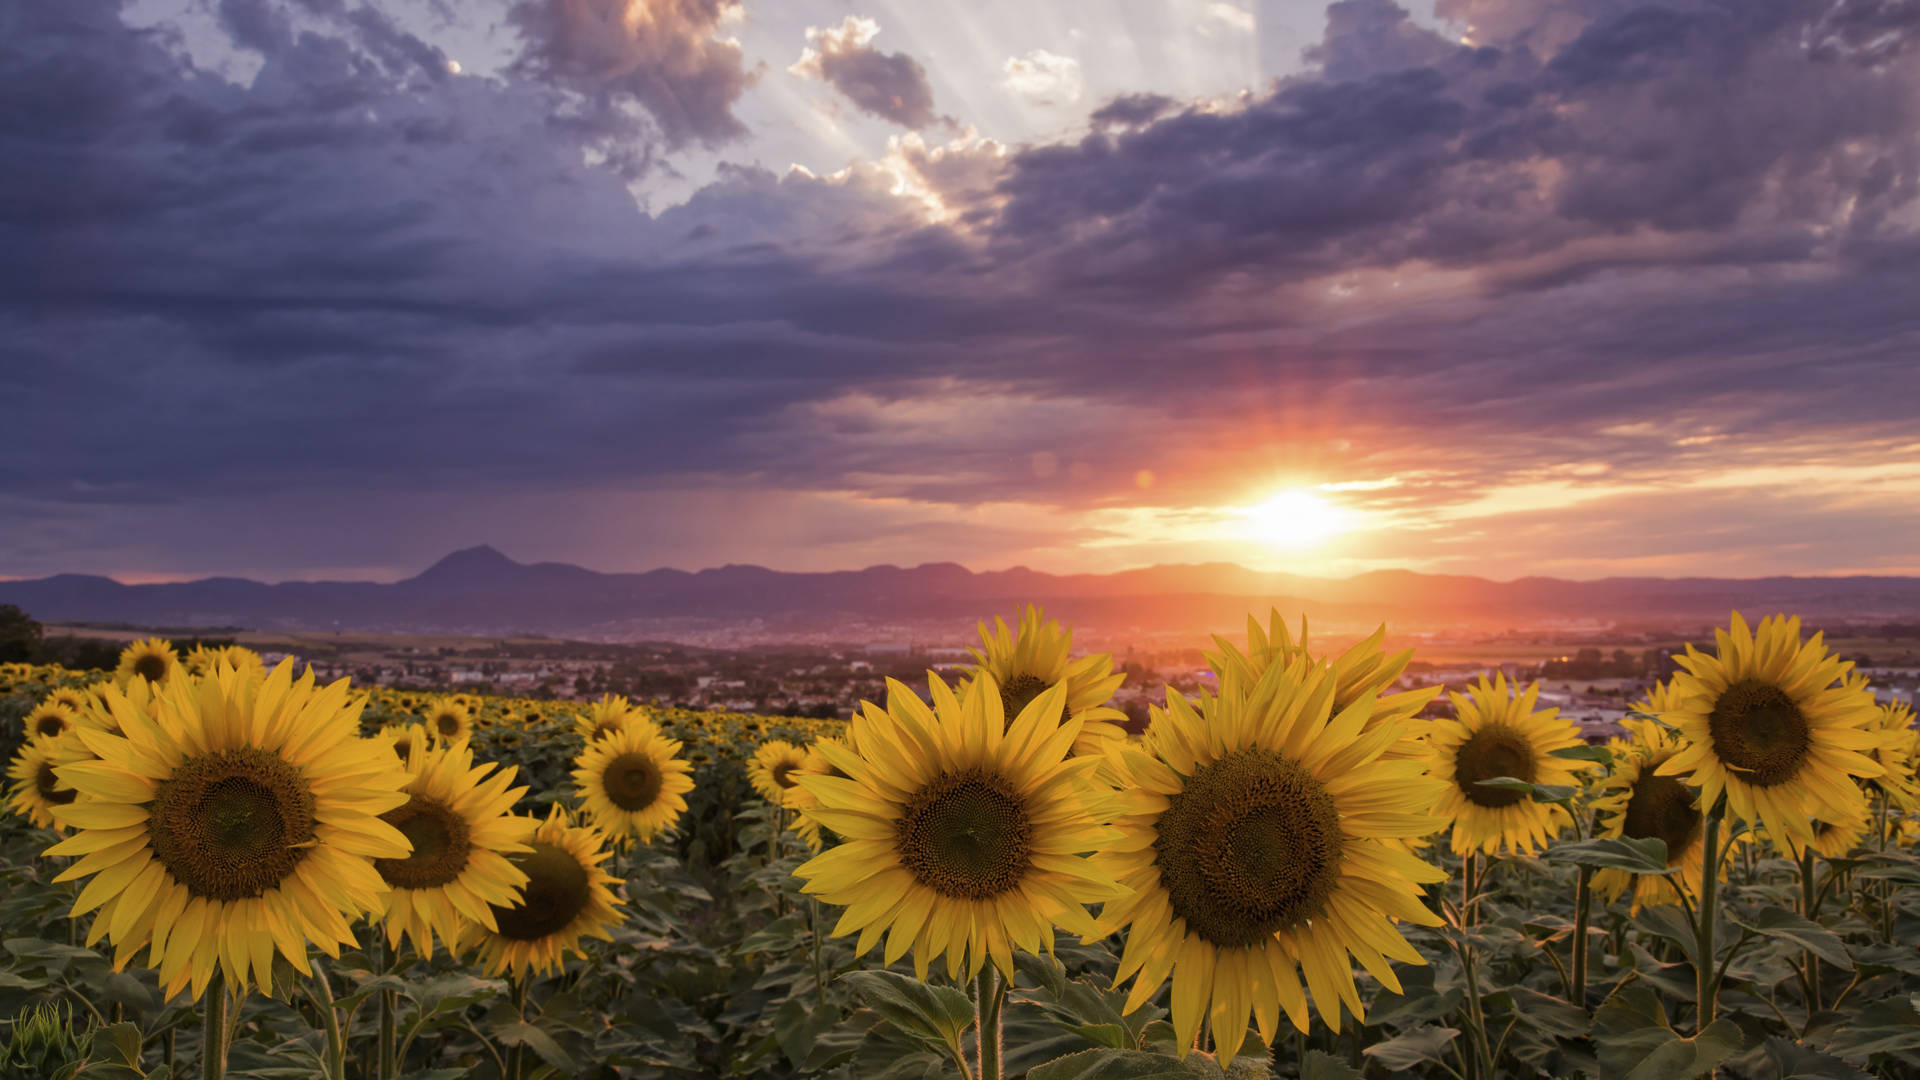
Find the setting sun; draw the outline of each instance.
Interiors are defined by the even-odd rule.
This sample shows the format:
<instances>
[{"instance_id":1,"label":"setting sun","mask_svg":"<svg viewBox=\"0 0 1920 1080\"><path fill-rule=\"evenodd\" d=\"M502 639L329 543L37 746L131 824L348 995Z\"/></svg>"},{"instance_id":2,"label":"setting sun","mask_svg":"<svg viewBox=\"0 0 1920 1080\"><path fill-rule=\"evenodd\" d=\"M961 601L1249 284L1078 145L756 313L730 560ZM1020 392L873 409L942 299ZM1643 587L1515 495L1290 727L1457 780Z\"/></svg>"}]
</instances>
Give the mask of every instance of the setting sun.
<instances>
[{"instance_id":1,"label":"setting sun","mask_svg":"<svg viewBox=\"0 0 1920 1080\"><path fill-rule=\"evenodd\" d=\"M1293 549L1311 548L1346 530L1349 524L1347 512L1315 492L1289 489L1244 510L1247 538L1275 547Z\"/></svg>"}]
</instances>

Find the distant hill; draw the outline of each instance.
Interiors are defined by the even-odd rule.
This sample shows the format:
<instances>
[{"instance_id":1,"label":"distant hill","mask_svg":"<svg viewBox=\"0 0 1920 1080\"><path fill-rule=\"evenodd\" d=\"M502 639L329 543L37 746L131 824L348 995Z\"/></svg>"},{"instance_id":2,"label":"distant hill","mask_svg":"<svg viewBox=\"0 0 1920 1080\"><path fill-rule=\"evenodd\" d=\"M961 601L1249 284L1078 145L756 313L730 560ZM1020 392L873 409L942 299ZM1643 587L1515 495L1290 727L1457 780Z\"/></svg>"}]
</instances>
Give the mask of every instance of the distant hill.
<instances>
[{"instance_id":1,"label":"distant hill","mask_svg":"<svg viewBox=\"0 0 1920 1080\"><path fill-rule=\"evenodd\" d=\"M602 638L644 637L662 621L712 625L754 623L808 634L837 626L962 621L1011 612L1019 602L1040 602L1062 617L1112 630L1229 627L1270 604L1336 621L1533 624L1545 620L1586 618L1634 622L1719 621L1733 607L1757 615L1783 610L1817 619L1920 620L1920 577L1778 577L1754 579L1618 578L1581 582L1539 577L1504 582L1386 570L1340 579L1257 572L1232 564L1157 566L1111 574L1051 575L1023 568L977 573L951 563L824 573L789 573L736 564L695 572L667 569L610 575L563 563L520 564L488 545L455 551L412 578L389 584L361 582L293 582L269 584L230 577L170 584L125 585L106 577L70 574L0 583L0 603L16 604L43 621L251 627L255 629L473 633L532 632Z\"/></svg>"}]
</instances>

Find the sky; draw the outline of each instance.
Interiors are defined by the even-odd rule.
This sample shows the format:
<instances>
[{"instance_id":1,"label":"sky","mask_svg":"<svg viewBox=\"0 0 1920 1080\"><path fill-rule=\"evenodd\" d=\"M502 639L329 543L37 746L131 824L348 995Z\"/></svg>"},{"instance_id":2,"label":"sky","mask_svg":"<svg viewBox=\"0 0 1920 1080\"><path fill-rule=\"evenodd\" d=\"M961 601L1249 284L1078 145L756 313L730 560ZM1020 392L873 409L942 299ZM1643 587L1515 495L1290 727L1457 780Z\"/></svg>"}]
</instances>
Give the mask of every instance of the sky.
<instances>
[{"instance_id":1,"label":"sky","mask_svg":"<svg viewBox=\"0 0 1920 1080\"><path fill-rule=\"evenodd\" d=\"M1912 0L1340 0L978 0L65 0L0 7L0 577L88 571L141 582L212 576L397 580L469 544L611 571L748 563L801 571L943 561L1067 572L1218 560L1333 577L1389 567L1505 578L1920 573L1920 10Z\"/></svg>"}]
</instances>

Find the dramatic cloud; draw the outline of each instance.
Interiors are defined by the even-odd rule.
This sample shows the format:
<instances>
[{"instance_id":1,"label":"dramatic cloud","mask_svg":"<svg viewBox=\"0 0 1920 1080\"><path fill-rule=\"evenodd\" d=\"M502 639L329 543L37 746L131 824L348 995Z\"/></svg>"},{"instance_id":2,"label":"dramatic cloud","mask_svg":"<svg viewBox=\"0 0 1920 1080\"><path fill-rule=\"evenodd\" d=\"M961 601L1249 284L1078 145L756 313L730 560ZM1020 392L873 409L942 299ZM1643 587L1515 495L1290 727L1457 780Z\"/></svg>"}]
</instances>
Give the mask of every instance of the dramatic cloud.
<instances>
[{"instance_id":1,"label":"dramatic cloud","mask_svg":"<svg viewBox=\"0 0 1920 1080\"><path fill-rule=\"evenodd\" d=\"M730 110L751 81L738 43L720 36L723 25L742 13L738 0L518 0L508 16L526 40L516 68L523 73L582 95L593 118L622 132L618 110L630 101L652 116L669 145L677 146L694 139L713 145L745 134L745 128Z\"/></svg>"},{"instance_id":2,"label":"dramatic cloud","mask_svg":"<svg viewBox=\"0 0 1920 1080\"><path fill-rule=\"evenodd\" d=\"M933 559L1060 568L1259 555L1218 541L1220 523L1279 487L1324 485L1370 524L1324 570L1399 564L1498 573L1713 572L1775 572L1908 567L1920 509L1912 403L1920 392L1920 65L1909 4L1447 0L1459 33L1443 37L1384 0L1335 3L1305 71L1218 101L1089 85L1084 122L1058 137L1013 146L976 131L944 142L912 132L832 173L753 165L752 94L800 97L786 78L750 82L762 59L723 41L731 8L715 3L515 3L513 55L465 76L403 20L345 0L221 0L218 29L260 67L240 82L192 65L167 30L132 30L108 0L0 7L0 403L0 575L78 569L277 574L408 566L471 540L615 569L723 558L794 566ZM853 18L809 39L814 71L858 106L913 128L934 117L928 74ZM729 149L683 204L649 214L635 200L715 145ZM998 63L1032 39L1008 35L964 71L976 98L1008 109ZM916 48L944 79L962 62Z\"/></svg>"},{"instance_id":3,"label":"dramatic cloud","mask_svg":"<svg viewBox=\"0 0 1920 1080\"><path fill-rule=\"evenodd\" d=\"M1053 105L1077 102L1082 96L1084 85L1079 62L1073 58L1054 54L1043 49L1034 49L1022 57L1010 57L1004 62L1002 87L1036 105Z\"/></svg>"},{"instance_id":4,"label":"dramatic cloud","mask_svg":"<svg viewBox=\"0 0 1920 1080\"><path fill-rule=\"evenodd\" d=\"M903 53L882 53L870 45L881 30L873 19L849 15L838 26L829 28L807 27L807 45L798 61L788 69L795 75L820 80L832 86L863 112L910 129L924 128L939 120L934 111L932 90L925 69L913 58Z\"/></svg>"}]
</instances>

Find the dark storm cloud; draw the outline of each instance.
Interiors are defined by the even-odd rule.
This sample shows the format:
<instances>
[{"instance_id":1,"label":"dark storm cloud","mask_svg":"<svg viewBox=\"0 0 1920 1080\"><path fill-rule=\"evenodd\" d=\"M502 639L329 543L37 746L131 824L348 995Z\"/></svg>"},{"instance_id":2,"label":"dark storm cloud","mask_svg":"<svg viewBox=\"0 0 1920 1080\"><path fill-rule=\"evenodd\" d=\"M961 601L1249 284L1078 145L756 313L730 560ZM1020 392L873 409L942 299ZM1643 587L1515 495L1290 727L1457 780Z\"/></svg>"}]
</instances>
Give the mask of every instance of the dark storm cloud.
<instances>
[{"instance_id":1,"label":"dark storm cloud","mask_svg":"<svg viewBox=\"0 0 1920 1080\"><path fill-rule=\"evenodd\" d=\"M926 71L916 59L904 53L884 53L870 44L879 27L873 21L849 15L837 28L807 28L807 49L791 70L798 75L818 79L830 85L861 111L909 129L923 129L942 119L934 111L932 90Z\"/></svg>"},{"instance_id":2,"label":"dark storm cloud","mask_svg":"<svg viewBox=\"0 0 1920 1080\"><path fill-rule=\"evenodd\" d=\"M1875 439L1912 428L1920 266L1913 205L1920 180L1920 63L1904 5L1460 2L1473 44L1438 38L1383 0L1335 4L1311 70L1230 105L1125 95L1097 109L1077 142L1013 148L902 138L888 170L863 165L834 180L730 166L684 205L649 218L627 189L676 144L730 139L747 61L717 39L723 5L655 2L629 23L626 4L562 0L514 7L526 52L506 78L450 77L442 53L363 5L324 0L221 0L221 26L263 62L247 87L188 66L159 34L125 28L112 2L0 6L0 396L0 493L65 524L53 552L85 542L72 507L182 505L237 492L395 492L543 492L737 483L964 503L1028 496L1071 507L1135 498L1134 472L1153 469L1166 499L1240 498L1233 479L1270 468L1366 478L1418 467L1444 473L1377 498L1453 502L1538 466L1587 460L1621 477L1705 461L1673 449L1688 434L1780 447ZM918 65L882 65L853 86L925 86ZM894 194L898 169L919 181L941 213Z\"/></svg>"},{"instance_id":3,"label":"dark storm cloud","mask_svg":"<svg viewBox=\"0 0 1920 1080\"><path fill-rule=\"evenodd\" d=\"M731 108L753 79L738 45L715 37L726 14L739 6L731 0L651 0L638 6L626 0L518 0L508 16L526 40L516 68L524 74L584 95L597 122L610 124L614 133L625 134L620 107L625 102L635 102L653 116L669 145L677 146L695 139L713 146L746 134Z\"/></svg>"}]
</instances>

